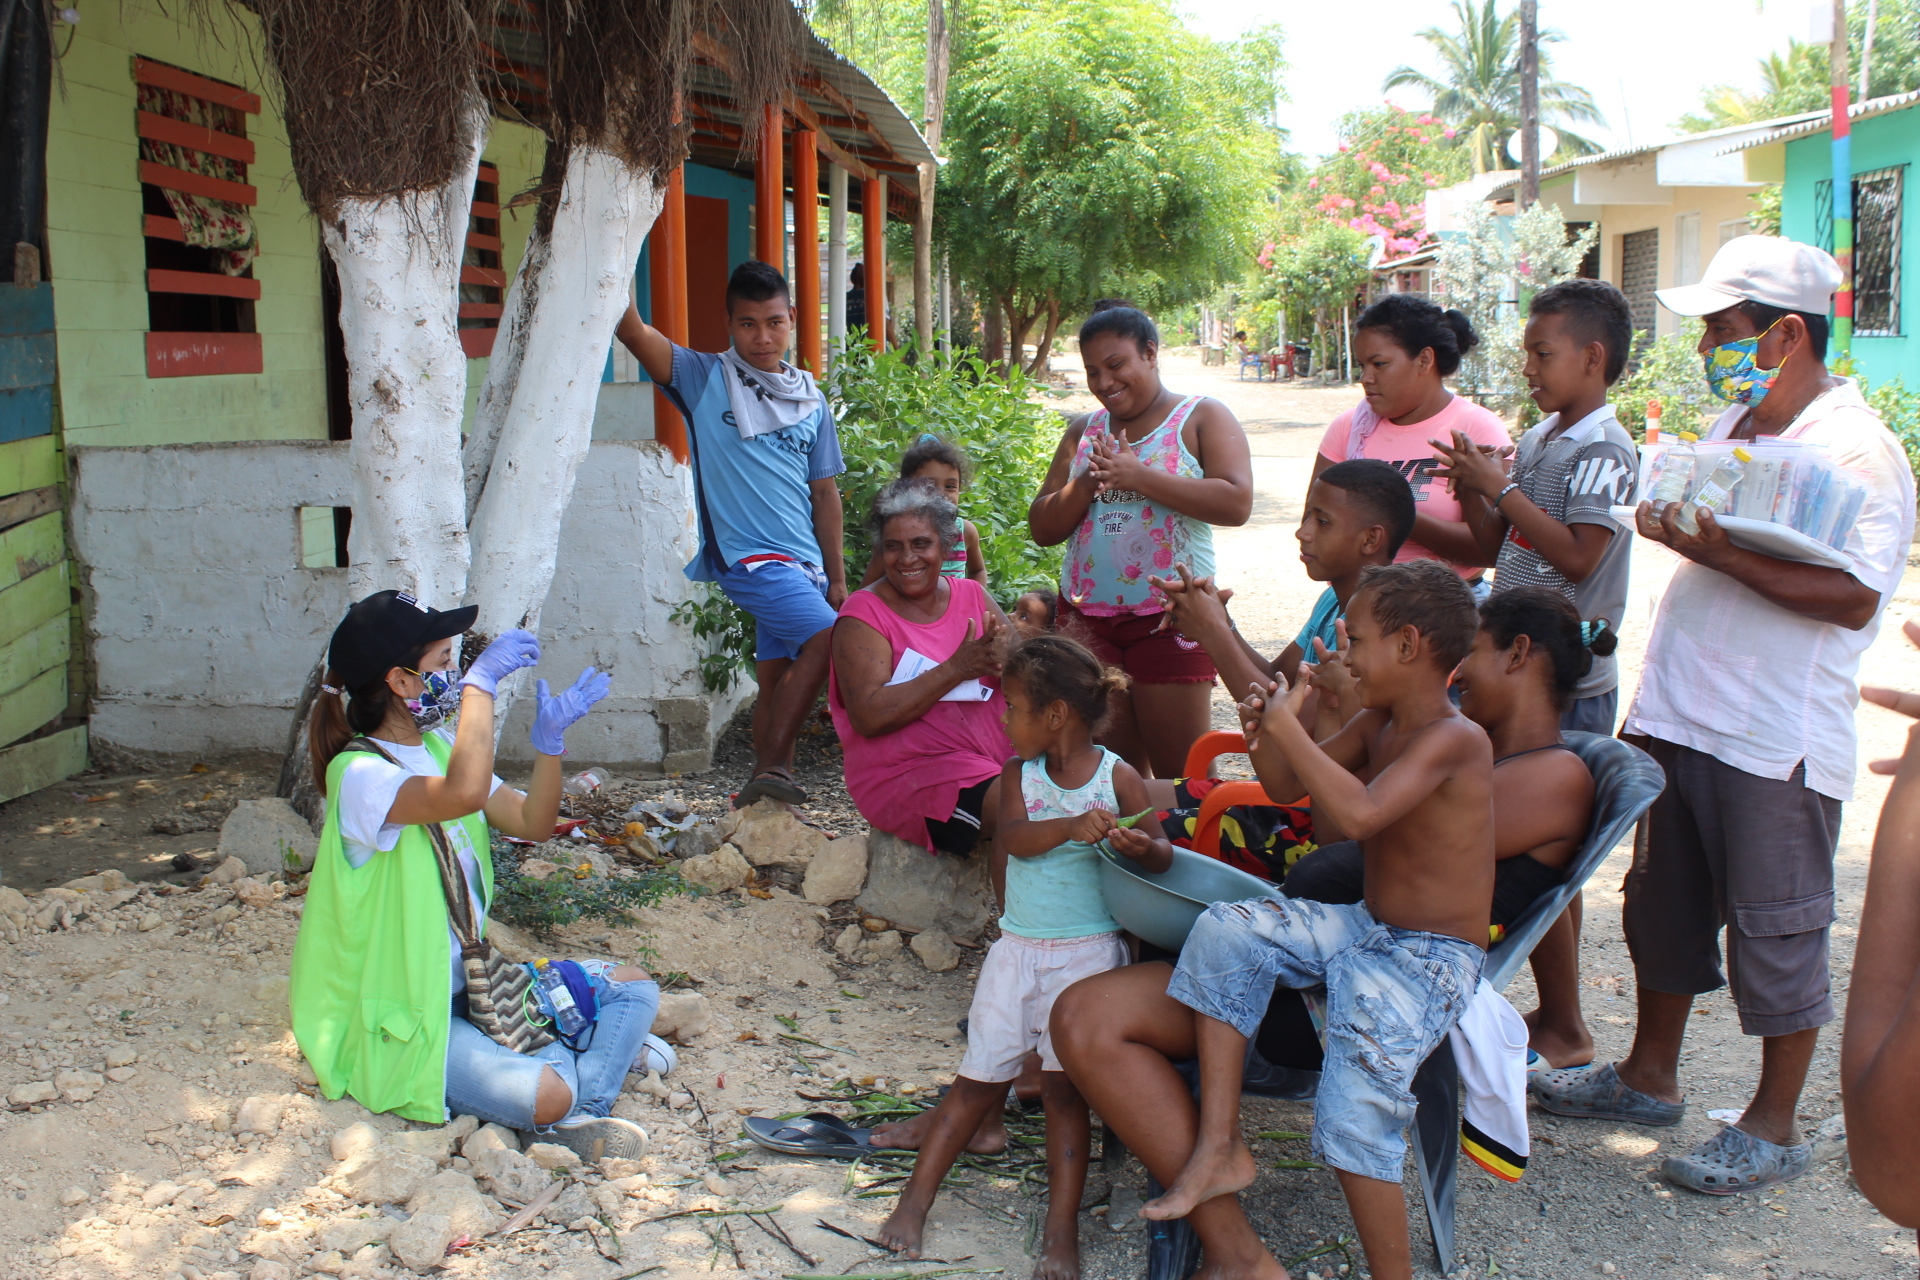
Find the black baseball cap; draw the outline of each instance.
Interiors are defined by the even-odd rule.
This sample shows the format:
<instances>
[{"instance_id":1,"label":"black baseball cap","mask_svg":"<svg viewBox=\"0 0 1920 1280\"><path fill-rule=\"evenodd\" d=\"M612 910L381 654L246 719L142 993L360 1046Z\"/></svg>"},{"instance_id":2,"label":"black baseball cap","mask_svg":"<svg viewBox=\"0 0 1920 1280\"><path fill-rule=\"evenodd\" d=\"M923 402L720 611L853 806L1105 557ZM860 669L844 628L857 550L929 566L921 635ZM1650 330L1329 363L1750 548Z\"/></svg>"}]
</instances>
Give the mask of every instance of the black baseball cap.
<instances>
[{"instance_id":1,"label":"black baseball cap","mask_svg":"<svg viewBox=\"0 0 1920 1280\"><path fill-rule=\"evenodd\" d=\"M421 606L413 595L389 589L369 596L351 607L332 636L328 653L328 664L347 689L357 689L380 680L409 653L426 644L462 634L471 628L477 616L477 605L442 611Z\"/></svg>"}]
</instances>

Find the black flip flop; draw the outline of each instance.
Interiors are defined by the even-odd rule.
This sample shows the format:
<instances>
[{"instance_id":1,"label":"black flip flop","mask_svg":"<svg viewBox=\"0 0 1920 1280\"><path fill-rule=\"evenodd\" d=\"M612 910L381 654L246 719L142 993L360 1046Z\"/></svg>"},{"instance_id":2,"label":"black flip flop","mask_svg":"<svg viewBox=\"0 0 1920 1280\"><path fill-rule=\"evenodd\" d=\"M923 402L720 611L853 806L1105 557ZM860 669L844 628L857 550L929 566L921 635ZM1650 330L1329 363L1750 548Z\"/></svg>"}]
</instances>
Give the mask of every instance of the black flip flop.
<instances>
[{"instance_id":1,"label":"black flip flop","mask_svg":"<svg viewBox=\"0 0 1920 1280\"><path fill-rule=\"evenodd\" d=\"M747 808L763 797L790 805L803 805L807 803L807 794L790 775L772 771L755 774L740 790L734 800L734 808Z\"/></svg>"},{"instance_id":2,"label":"black flip flop","mask_svg":"<svg viewBox=\"0 0 1920 1280\"><path fill-rule=\"evenodd\" d=\"M871 1142L871 1129L853 1128L842 1118L826 1112L813 1112L805 1116L783 1120L767 1117L749 1117L743 1122L746 1133L759 1145L783 1154L841 1159L856 1159L876 1154Z\"/></svg>"}]
</instances>

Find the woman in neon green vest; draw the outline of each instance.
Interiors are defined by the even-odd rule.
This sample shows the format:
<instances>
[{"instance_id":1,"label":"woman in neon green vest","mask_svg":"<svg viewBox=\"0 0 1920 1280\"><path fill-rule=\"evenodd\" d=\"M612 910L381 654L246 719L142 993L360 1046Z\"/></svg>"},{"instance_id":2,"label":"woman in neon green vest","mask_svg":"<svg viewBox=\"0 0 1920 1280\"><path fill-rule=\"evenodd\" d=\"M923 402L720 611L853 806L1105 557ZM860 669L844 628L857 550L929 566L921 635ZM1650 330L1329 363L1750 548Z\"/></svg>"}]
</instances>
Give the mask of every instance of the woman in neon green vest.
<instances>
[{"instance_id":1,"label":"woman in neon green vest","mask_svg":"<svg viewBox=\"0 0 1920 1280\"><path fill-rule=\"evenodd\" d=\"M439 1124L452 1112L540 1133L591 1160L642 1155L646 1136L637 1125L607 1115L636 1056L648 1051L659 988L643 970L596 961L582 962L599 1009L578 1053L559 1042L525 1055L495 1042L466 1018L465 982L450 925L446 894L425 824L439 822L461 864L481 929L493 889L488 826L524 839L550 838L558 808L564 731L605 694L610 678L589 668L572 687L554 696L540 680L532 740L538 755L527 794L506 786L493 774L494 692L500 679L539 660L538 642L528 631L505 632L460 673L453 668L452 640L472 625L477 609L431 610L399 592L385 590L354 605L331 638L326 678L308 723L315 778L327 797L326 816L293 960L290 1003L296 1037L328 1098L350 1094L371 1110ZM438 727L457 697L457 730ZM356 737L373 740L380 752L345 748Z\"/></svg>"}]
</instances>

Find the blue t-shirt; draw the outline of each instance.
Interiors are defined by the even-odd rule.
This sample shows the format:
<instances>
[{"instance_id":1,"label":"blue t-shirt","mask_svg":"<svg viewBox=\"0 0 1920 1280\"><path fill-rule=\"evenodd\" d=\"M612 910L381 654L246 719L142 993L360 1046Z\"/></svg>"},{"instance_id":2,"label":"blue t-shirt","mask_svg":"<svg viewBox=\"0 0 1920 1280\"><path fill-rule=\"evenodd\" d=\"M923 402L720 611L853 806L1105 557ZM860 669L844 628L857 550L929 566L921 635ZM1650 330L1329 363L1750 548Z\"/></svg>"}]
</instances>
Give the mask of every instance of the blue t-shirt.
<instances>
[{"instance_id":1,"label":"blue t-shirt","mask_svg":"<svg viewBox=\"0 0 1920 1280\"><path fill-rule=\"evenodd\" d=\"M1306 624L1294 641L1302 648L1305 661L1317 663L1320 659L1312 643L1313 639L1319 638L1330 652L1337 648L1336 623L1345 615L1333 588L1329 586L1322 592Z\"/></svg>"},{"instance_id":2,"label":"blue t-shirt","mask_svg":"<svg viewBox=\"0 0 1920 1280\"><path fill-rule=\"evenodd\" d=\"M743 441L734 423L720 356L674 345L672 382L664 389L688 422L702 545L684 572L693 581L717 581L723 572L750 556L775 554L818 565L823 561L814 528L809 482L836 476L844 469L835 423L823 400L818 413L792 427Z\"/></svg>"}]
</instances>

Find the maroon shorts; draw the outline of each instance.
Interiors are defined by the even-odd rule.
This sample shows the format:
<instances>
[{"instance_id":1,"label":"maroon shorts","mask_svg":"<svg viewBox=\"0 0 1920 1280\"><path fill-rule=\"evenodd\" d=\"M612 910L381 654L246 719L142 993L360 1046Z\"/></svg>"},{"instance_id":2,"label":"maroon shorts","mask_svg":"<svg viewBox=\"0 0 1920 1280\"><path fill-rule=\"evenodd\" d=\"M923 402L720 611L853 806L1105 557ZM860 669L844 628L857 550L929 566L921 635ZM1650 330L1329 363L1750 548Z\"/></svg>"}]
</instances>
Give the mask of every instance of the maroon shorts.
<instances>
[{"instance_id":1,"label":"maroon shorts","mask_svg":"<svg viewBox=\"0 0 1920 1280\"><path fill-rule=\"evenodd\" d=\"M1138 684L1212 683L1218 672L1200 644L1168 630L1157 632L1164 614L1101 616L1085 615L1062 598L1057 605L1056 630L1086 645L1103 663L1120 668Z\"/></svg>"}]
</instances>

